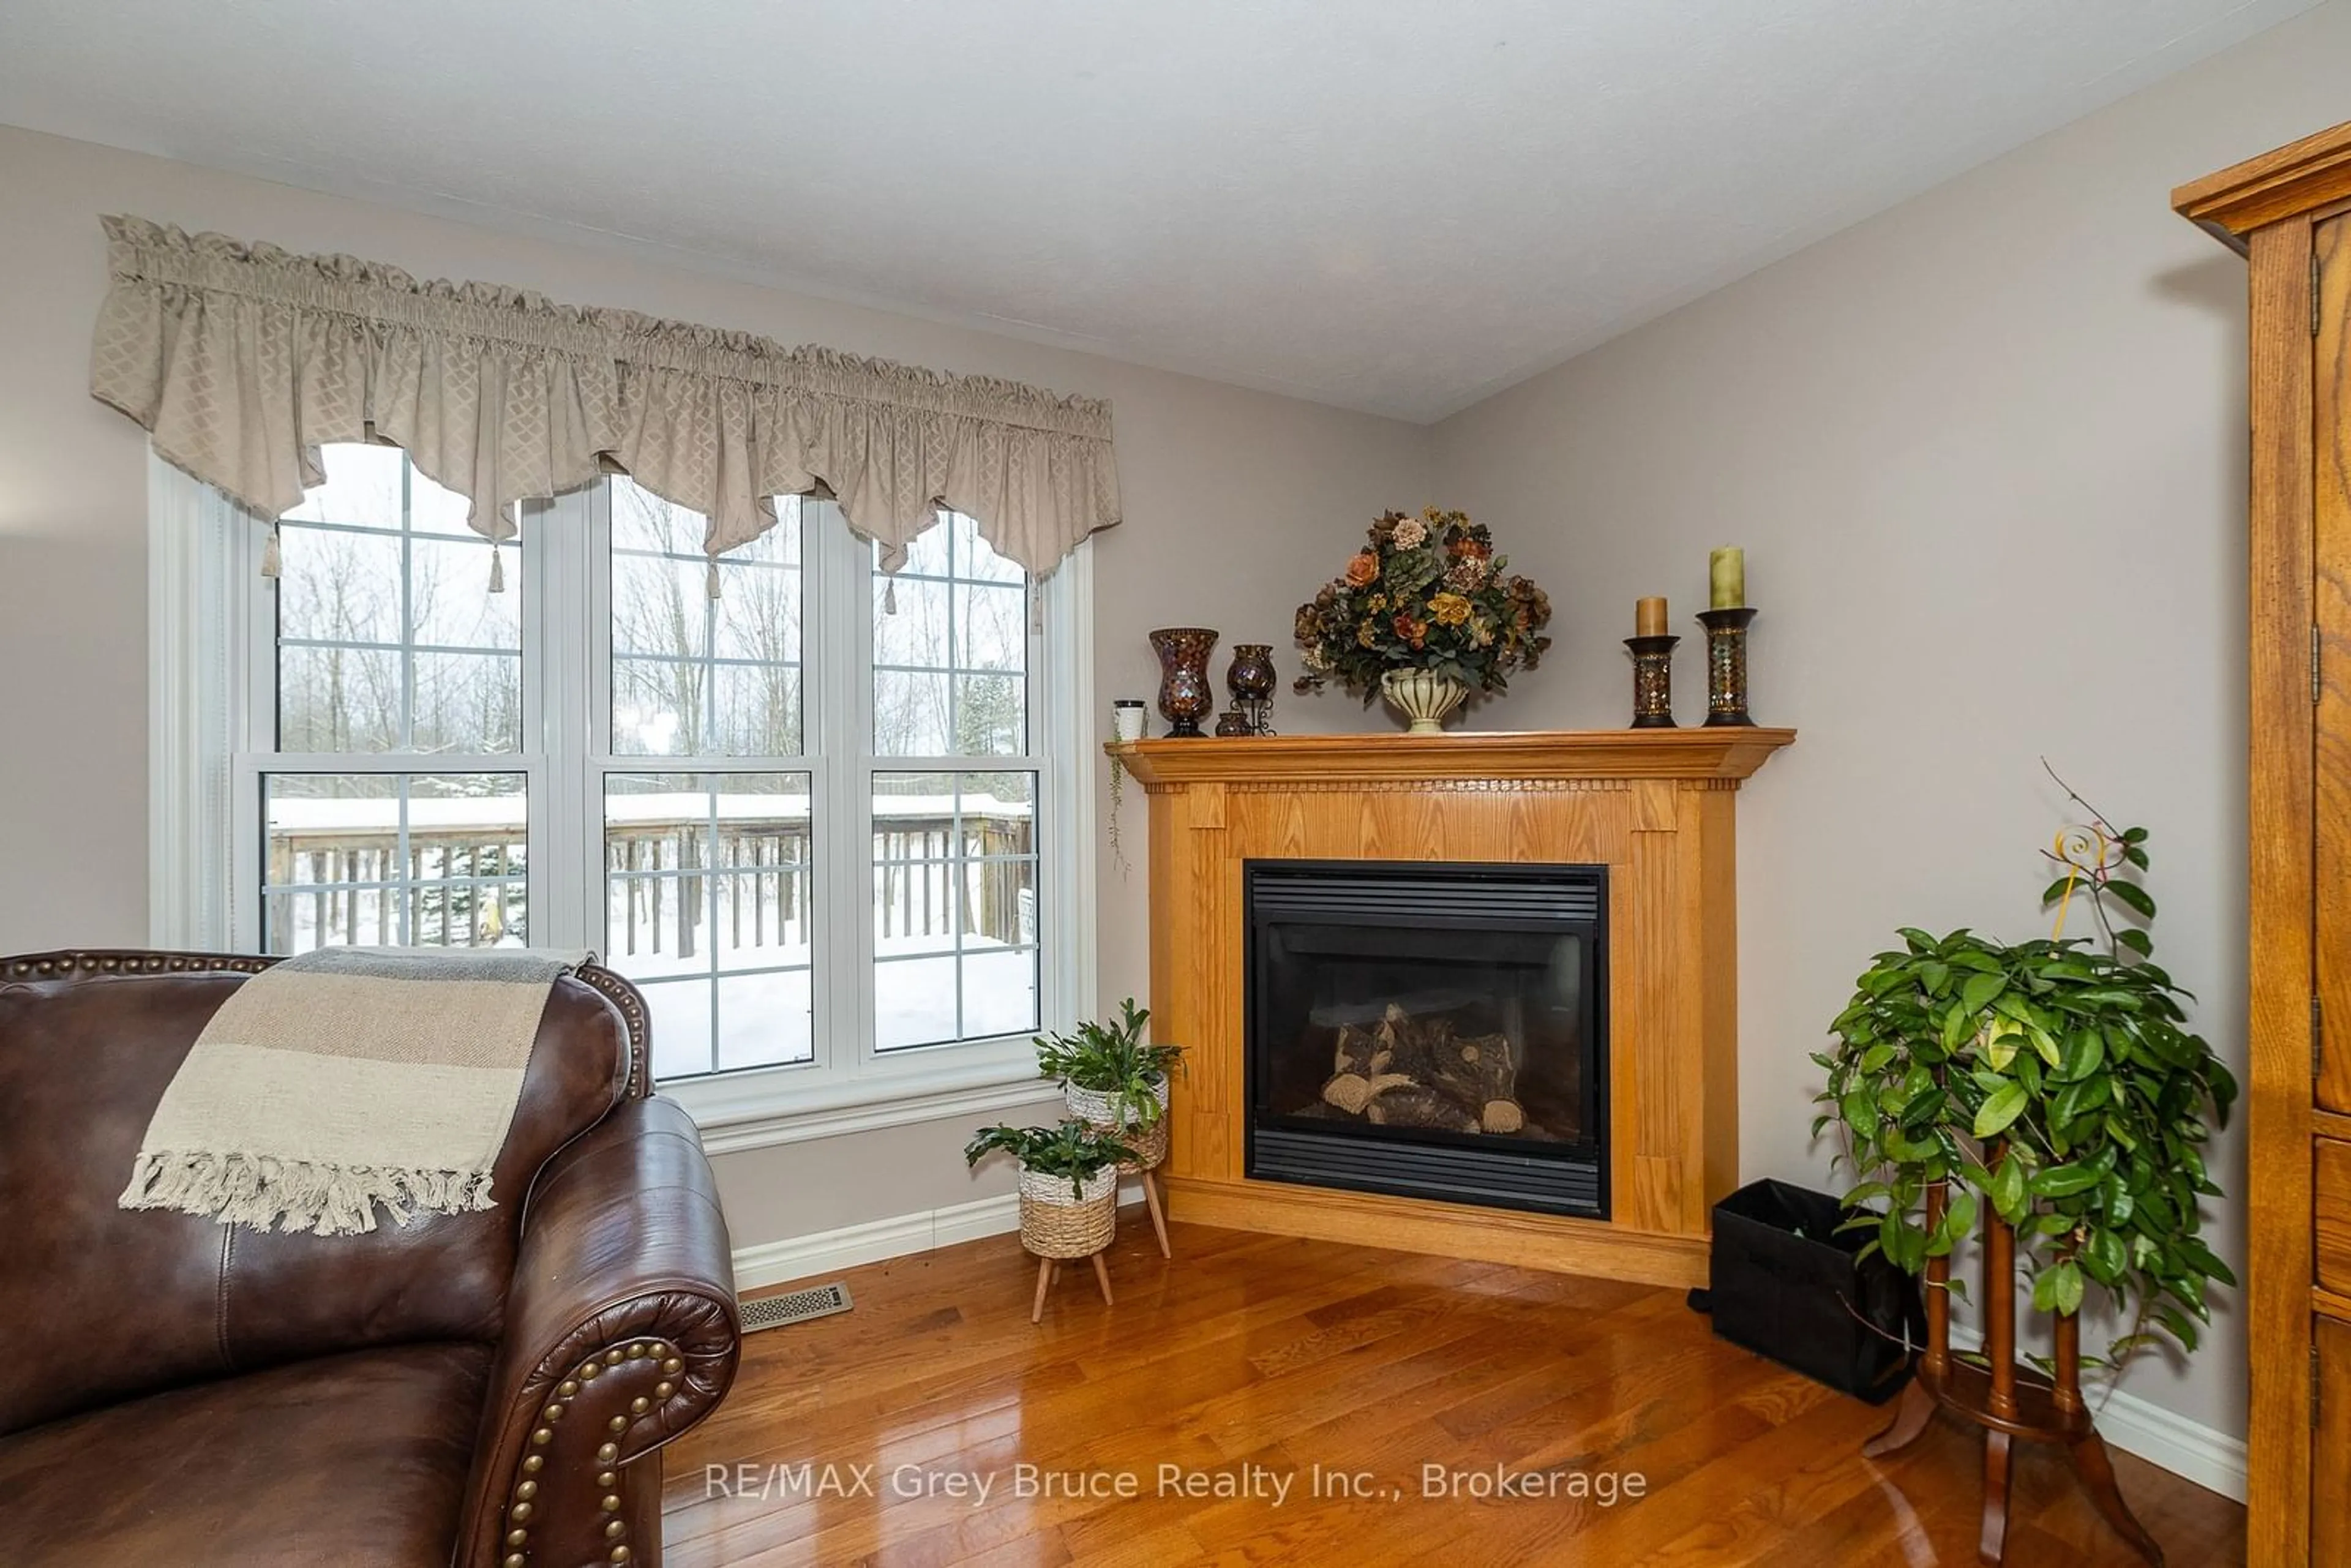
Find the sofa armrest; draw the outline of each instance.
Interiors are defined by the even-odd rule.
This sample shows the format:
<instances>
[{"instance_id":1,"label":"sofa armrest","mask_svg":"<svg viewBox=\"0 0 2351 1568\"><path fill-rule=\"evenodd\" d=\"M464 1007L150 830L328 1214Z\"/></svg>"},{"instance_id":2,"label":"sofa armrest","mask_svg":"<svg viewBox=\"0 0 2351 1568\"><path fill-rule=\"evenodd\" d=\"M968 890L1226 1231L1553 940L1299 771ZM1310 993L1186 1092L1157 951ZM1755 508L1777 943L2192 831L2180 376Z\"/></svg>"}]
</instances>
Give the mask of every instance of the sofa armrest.
<instances>
[{"instance_id":1,"label":"sofa armrest","mask_svg":"<svg viewBox=\"0 0 2351 1568\"><path fill-rule=\"evenodd\" d=\"M502 1340L493 1362L463 1523L461 1564L657 1563L658 1542L641 1539L647 1525L658 1531L659 1462L628 1468L705 1416L726 1394L737 1366L740 1331L728 1237L712 1174L691 1118L673 1101L659 1096L626 1101L547 1164L528 1197Z\"/></svg>"}]
</instances>

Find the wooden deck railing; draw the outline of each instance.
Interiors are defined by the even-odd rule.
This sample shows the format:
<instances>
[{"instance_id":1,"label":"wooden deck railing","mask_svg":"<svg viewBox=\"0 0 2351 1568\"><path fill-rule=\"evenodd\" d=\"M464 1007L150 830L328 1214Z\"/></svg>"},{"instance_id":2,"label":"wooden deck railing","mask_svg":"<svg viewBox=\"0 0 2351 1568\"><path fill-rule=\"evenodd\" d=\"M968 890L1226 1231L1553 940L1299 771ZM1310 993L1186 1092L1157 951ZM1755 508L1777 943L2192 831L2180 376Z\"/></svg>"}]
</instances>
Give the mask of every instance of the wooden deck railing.
<instances>
[{"instance_id":1,"label":"wooden deck railing","mask_svg":"<svg viewBox=\"0 0 2351 1568\"><path fill-rule=\"evenodd\" d=\"M483 946L527 928L528 838L519 827L495 823L411 825L404 842L396 824L346 822L280 826L267 837L266 931L272 948L400 941L400 899L413 898L408 942L416 946ZM612 821L605 833L608 956L694 957L715 938L736 949L807 946L812 920L810 824L804 808L767 817L733 810L714 825L707 813ZM1026 807L975 811L967 802L960 819L965 855L956 856L958 818L952 812L876 817L872 844L875 933L880 939L968 935L1013 945L1034 937L1029 861L1035 841Z\"/></svg>"}]
</instances>

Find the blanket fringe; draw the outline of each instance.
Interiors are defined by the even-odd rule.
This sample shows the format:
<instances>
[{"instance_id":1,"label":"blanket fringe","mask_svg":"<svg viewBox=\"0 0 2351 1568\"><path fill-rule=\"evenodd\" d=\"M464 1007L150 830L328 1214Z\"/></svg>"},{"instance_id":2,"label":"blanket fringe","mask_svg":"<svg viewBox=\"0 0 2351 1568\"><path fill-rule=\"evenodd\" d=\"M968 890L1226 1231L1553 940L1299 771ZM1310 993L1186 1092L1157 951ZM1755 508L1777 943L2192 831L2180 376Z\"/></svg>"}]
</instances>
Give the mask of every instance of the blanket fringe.
<instances>
[{"instance_id":1,"label":"blanket fringe","mask_svg":"<svg viewBox=\"0 0 2351 1568\"><path fill-rule=\"evenodd\" d=\"M124 1209L166 1209L213 1218L224 1224L310 1233L324 1237L366 1233L377 1229L376 1207L380 1205L397 1225L405 1226L417 1214L452 1214L493 1208L491 1172L345 1166L236 1154L164 1152L137 1155L131 1182L118 1201Z\"/></svg>"}]
</instances>

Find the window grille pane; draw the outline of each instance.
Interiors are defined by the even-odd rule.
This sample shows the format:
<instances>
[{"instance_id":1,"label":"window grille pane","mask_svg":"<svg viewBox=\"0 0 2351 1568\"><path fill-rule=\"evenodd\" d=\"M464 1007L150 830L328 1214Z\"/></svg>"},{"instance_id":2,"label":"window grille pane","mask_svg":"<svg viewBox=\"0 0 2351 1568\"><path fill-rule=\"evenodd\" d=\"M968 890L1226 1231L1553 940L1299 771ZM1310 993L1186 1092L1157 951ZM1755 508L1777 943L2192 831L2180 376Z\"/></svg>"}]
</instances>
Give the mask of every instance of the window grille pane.
<instances>
[{"instance_id":1,"label":"window grille pane","mask_svg":"<svg viewBox=\"0 0 2351 1568\"><path fill-rule=\"evenodd\" d=\"M277 582L277 748L283 751L506 753L522 748L519 554L508 560L507 592L490 593L492 555L487 542L462 528L467 503L417 474L397 448L338 444L324 450L328 479L280 523L281 573Z\"/></svg>"},{"instance_id":2,"label":"window grille pane","mask_svg":"<svg viewBox=\"0 0 2351 1568\"><path fill-rule=\"evenodd\" d=\"M413 692L411 749L438 753L499 753L514 749L521 730L519 654L422 652L413 654L410 662Z\"/></svg>"},{"instance_id":3,"label":"window grille pane","mask_svg":"<svg viewBox=\"0 0 2351 1568\"><path fill-rule=\"evenodd\" d=\"M1017 674L958 675L955 677L953 755L1015 757L1026 751L1025 682Z\"/></svg>"},{"instance_id":4,"label":"window grille pane","mask_svg":"<svg viewBox=\"0 0 2351 1568\"><path fill-rule=\"evenodd\" d=\"M612 750L625 756L673 756L687 753L700 737L699 718L703 709L700 684L704 673L699 667L615 655L612 669Z\"/></svg>"},{"instance_id":5,"label":"window grille pane","mask_svg":"<svg viewBox=\"0 0 2351 1568\"><path fill-rule=\"evenodd\" d=\"M958 584L956 591L957 653L955 663L960 669L1018 672L1025 670L1028 648L1027 595L1019 588Z\"/></svg>"},{"instance_id":6,"label":"window grille pane","mask_svg":"<svg viewBox=\"0 0 2351 1568\"><path fill-rule=\"evenodd\" d=\"M875 754L887 757L937 757L949 755L952 716L951 675L878 669L875 674Z\"/></svg>"},{"instance_id":7,"label":"window grille pane","mask_svg":"<svg viewBox=\"0 0 2351 1568\"><path fill-rule=\"evenodd\" d=\"M768 757L798 755L802 750L799 727L802 679L798 665L719 665L712 672L716 682L713 705L713 753L723 756Z\"/></svg>"},{"instance_id":8,"label":"window grille pane","mask_svg":"<svg viewBox=\"0 0 2351 1568\"><path fill-rule=\"evenodd\" d=\"M393 751L399 747L403 690L402 658L398 649L339 645L280 646L278 660L277 740L280 750L301 753Z\"/></svg>"},{"instance_id":9,"label":"window grille pane","mask_svg":"<svg viewBox=\"0 0 2351 1568\"><path fill-rule=\"evenodd\" d=\"M797 772L675 774L610 774L605 777L605 958L616 970L664 995L671 1022L656 1028L655 1071L672 1077L813 1060L812 977L815 913L811 909L810 775Z\"/></svg>"},{"instance_id":10,"label":"window grille pane","mask_svg":"<svg viewBox=\"0 0 2351 1568\"><path fill-rule=\"evenodd\" d=\"M286 639L395 646L402 641L400 586L403 566L396 497L392 507L370 526L392 529L390 533L333 530L281 523L281 564L278 582L279 635Z\"/></svg>"},{"instance_id":11,"label":"window grille pane","mask_svg":"<svg viewBox=\"0 0 2351 1568\"><path fill-rule=\"evenodd\" d=\"M490 550L479 537L461 539L413 536L409 541L411 641L422 646L510 651L520 650L519 596L509 570L507 591L487 592ZM416 487L424 488L428 483L419 478Z\"/></svg>"},{"instance_id":12,"label":"window grille pane","mask_svg":"<svg viewBox=\"0 0 2351 1568\"><path fill-rule=\"evenodd\" d=\"M711 1051L713 980L708 976L690 976L680 978L637 981L648 1001L653 1065L656 1082L705 1074L712 1071Z\"/></svg>"},{"instance_id":13,"label":"window grille pane","mask_svg":"<svg viewBox=\"0 0 2351 1568\"><path fill-rule=\"evenodd\" d=\"M906 568L893 580L873 570L873 753L880 757L1023 756L1028 748L1029 588L1021 570L996 556L966 516L948 514L911 546Z\"/></svg>"},{"instance_id":14,"label":"window grille pane","mask_svg":"<svg viewBox=\"0 0 2351 1568\"><path fill-rule=\"evenodd\" d=\"M874 582L874 660L880 668L945 669L952 665L950 585L905 576L893 584L885 580ZM886 607L894 597L894 612Z\"/></svg>"},{"instance_id":15,"label":"window grille pane","mask_svg":"<svg viewBox=\"0 0 2351 1568\"><path fill-rule=\"evenodd\" d=\"M1033 1032L1038 1026L1038 857L1035 830L1036 776L1033 772L975 773L911 771L876 774L872 801L876 1050Z\"/></svg>"},{"instance_id":16,"label":"window grille pane","mask_svg":"<svg viewBox=\"0 0 2351 1568\"><path fill-rule=\"evenodd\" d=\"M760 758L799 755L803 745L801 660L803 637L802 521L796 497L777 498L778 525L758 539L729 552L717 562L719 598L709 597L710 563L701 549L706 523L699 514L674 506L622 476L611 480L611 750L624 756Z\"/></svg>"},{"instance_id":17,"label":"window grille pane","mask_svg":"<svg viewBox=\"0 0 2351 1568\"><path fill-rule=\"evenodd\" d=\"M263 941L266 952L287 955L342 945L455 946L521 946L528 942L528 806L525 777L517 773L420 774L272 773L262 779L264 827Z\"/></svg>"},{"instance_id":18,"label":"window grille pane","mask_svg":"<svg viewBox=\"0 0 2351 1568\"><path fill-rule=\"evenodd\" d=\"M301 502L284 515L284 520L306 520L350 526L398 528L409 464L405 453L398 447L368 444L334 444L321 449L326 482L307 491ZM464 517L466 503L434 486L434 489L455 504L458 518Z\"/></svg>"}]
</instances>

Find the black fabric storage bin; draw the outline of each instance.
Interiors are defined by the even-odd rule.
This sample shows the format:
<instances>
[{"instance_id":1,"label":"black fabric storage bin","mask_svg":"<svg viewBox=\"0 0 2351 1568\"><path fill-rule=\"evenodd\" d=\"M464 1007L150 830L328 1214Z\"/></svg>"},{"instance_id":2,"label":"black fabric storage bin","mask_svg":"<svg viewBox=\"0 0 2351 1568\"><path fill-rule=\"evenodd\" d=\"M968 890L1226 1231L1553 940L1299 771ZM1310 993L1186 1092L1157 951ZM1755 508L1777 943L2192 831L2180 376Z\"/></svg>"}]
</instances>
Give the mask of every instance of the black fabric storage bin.
<instances>
[{"instance_id":1,"label":"black fabric storage bin","mask_svg":"<svg viewBox=\"0 0 2351 1568\"><path fill-rule=\"evenodd\" d=\"M1857 1262L1855 1255L1872 1235L1865 1229L1837 1231L1845 1215L1834 1197L1767 1178L1748 1185L1722 1200L1713 1210L1711 1315L1716 1334L1844 1393L1876 1404L1903 1387L1910 1366L1905 1332L1915 1344L1924 1338L1917 1282L1878 1253Z\"/></svg>"}]
</instances>

